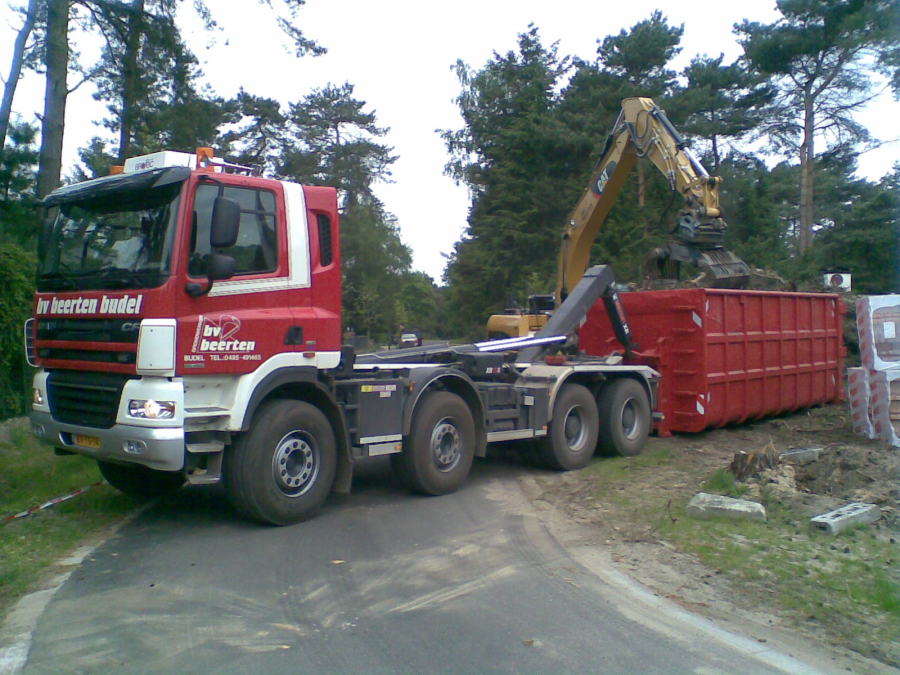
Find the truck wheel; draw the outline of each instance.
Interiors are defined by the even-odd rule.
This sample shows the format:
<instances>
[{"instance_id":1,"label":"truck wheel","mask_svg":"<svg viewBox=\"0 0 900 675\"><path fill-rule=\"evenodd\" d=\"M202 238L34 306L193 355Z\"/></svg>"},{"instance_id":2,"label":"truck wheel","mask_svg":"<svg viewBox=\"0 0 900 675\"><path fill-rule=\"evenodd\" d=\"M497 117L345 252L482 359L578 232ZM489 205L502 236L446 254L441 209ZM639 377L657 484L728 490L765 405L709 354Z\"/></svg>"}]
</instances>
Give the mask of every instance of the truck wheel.
<instances>
[{"instance_id":1,"label":"truck wheel","mask_svg":"<svg viewBox=\"0 0 900 675\"><path fill-rule=\"evenodd\" d=\"M637 382L629 377L610 381L601 391L598 402L602 423L600 429L600 447L604 454L618 454L624 456L634 456L642 451L649 434L651 419L649 402L645 389Z\"/></svg>"},{"instance_id":2,"label":"truck wheel","mask_svg":"<svg viewBox=\"0 0 900 675\"><path fill-rule=\"evenodd\" d=\"M131 496L146 498L160 496L174 492L181 488L186 480L182 472L169 472L156 470L140 465L129 465L117 464L98 460L97 463L101 474L108 483L120 491Z\"/></svg>"},{"instance_id":3,"label":"truck wheel","mask_svg":"<svg viewBox=\"0 0 900 675\"><path fill-rule=\"evenodd\" d=\"M537 447L542 461L550 468L558 470L573 470L583 468L588 465L595 451L598 436L599 416L596 402L590 391L584 386L573 383L564 384L557 396L553 408L553 415L548 436L539 440Z\"/></svg>"},{"instance_id":4,"label":"truck wheel","mask_svg":"<svg viewBox=\"0 0 900 675\"><path fill-rule=\"evenodd\" d=\"M226 457L224 476L225 487L229 500L236 510L250 519L273 525L286 525L306 519L324 502L330 491L336 472L336 444L333 431L325 415L317 408L307 403L287 400L275 400L263 405L253 419L251 430L239 435Z\"/></svg>"},{"instance_id":5,"label":"truck wheel","mask_svg":"<svg viewBox=\"0 0 900 675\"><path fill-rule=\"evenodd\" d=\"M430 495L439 495L449 493L458 489L469 473L474 458L475 432L473 418L468 407L460 397L449 392L440 391L427 394L415 410L411 430L402 453L392 456L392 466L406 486L413 491Z\"/></svg>"}]
</instances>

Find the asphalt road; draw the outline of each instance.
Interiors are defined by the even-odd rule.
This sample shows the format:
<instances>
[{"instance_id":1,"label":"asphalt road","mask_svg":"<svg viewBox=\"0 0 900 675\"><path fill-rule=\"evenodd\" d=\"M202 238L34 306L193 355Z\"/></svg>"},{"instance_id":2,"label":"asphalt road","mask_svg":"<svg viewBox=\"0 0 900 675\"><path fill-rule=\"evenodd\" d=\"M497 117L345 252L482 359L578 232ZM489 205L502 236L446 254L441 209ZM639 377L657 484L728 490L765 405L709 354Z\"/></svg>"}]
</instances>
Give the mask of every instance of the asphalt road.
<instances>
[{"instance_id":1,"label":"asphalt road","mask_svg":"<svg viewBox=\"0 0 900 675\"><path fill-rule=\"evenodd\" d=\"M479 461L461 492L436 499L405 494L393 481L384 461L375 463L354 481L354 495L332 499L314 520L287 528L260 527L237 519L217 489L186 490L153 506L87 557L47 605L33 634L25 673L227 673L422 672L760 673L803 670L802 665L766 651L751 654L738 643L637 599L568 553L532 514L517 484L530 470L497 460Z\"/></svg>"}]
</instances>

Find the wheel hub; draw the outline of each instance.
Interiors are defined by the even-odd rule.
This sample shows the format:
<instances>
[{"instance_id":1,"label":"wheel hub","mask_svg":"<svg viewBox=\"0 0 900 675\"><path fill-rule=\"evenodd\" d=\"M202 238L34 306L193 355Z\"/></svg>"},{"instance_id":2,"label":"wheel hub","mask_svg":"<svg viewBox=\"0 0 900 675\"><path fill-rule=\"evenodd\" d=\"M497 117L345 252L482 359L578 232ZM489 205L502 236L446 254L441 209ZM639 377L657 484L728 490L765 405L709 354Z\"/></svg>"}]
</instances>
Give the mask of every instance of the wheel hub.
<instances>
[{"instance_id":1,"label":"wheel hub","mask_svg":"<svg viewBox=\"0 0 900 675\"><path fill-rule=\"evenodd\" d=\"M621 418L622 429L626 438L631 439L635 438L640 432L638 425L639 416L635 407L635 403L633 399L629 399L623 406Z\"/></svg>"},{"instance_id":2,"label":"wheel hub","mask_svg":"<svg viewBox=\"0 0 900 675\"><path fill-rule=\"evenodd\" d=\"M564 433L567 446L571 449L576 451L580 451L585 442L588 432L579 407L573 406L566 414L564 425Z\"/></svg>"},{"instance_id":3,"label":"wheel hub","mask_svg":"<svg viewBox=\"0 0 900 675\"><path fill-rule=\"evenodd\" d=\"M431 446L433 458L438 469L443 472L451 471L459 462L461 458L461 441L458 429L449 419L445 418L434 427L431 438Z\"/></svg>"},{"instance_id":4,"label":"wheel hub","mask_svg":"<svg viewBox=\"0 0 900 675\"><path fill-rule=\"evenodd\" d=\"M278 488L287 496L293 497L302 495L311 487L318 475L319 469L318 452L313 440L304 431L292 431L284 436L278 444L272 460L273 477Z\"/></svg>"}]
</instances>

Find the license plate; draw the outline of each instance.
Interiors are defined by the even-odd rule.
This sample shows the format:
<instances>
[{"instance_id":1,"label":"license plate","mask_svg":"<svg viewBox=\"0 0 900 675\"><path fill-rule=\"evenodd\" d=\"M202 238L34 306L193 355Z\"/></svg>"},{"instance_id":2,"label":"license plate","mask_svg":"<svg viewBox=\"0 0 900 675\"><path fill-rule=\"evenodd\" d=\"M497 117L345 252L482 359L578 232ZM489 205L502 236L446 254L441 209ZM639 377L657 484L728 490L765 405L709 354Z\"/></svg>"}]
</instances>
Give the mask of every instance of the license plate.
<instances>
[{"instance_id":1,"label":"license plate","mask_svg":"<svg viewBox=\"0 0 900 675\"><path fill-rule=\"evenodd\" d=\"M101 441L100 438L91 436L76 434L74 437L74 444L90 448L99 449L101 445Z\"/></svg>"}]
</instances>

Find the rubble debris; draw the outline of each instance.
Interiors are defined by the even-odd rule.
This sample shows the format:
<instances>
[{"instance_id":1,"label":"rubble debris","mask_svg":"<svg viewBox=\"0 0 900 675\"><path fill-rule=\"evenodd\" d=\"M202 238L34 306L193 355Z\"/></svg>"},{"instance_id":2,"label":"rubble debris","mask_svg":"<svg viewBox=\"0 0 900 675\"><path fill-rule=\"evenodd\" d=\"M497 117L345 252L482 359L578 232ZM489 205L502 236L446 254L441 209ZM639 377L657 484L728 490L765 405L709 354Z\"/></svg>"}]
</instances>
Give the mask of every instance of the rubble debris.
<instances>
[{"instance_id":1,"label":"rubble debris","mask_svg":"<svg viewBox=\"0 0 900 675\"><path fill-rule=\"evenodd\" d=\"M879 507L875 504L854 502L829 512L813 517L810 522L812 527L830 534L835 535L842 531L854 526L871 523L880 519L881 515Z\"/></svg>"},{"instance_id":2,"label":"rubble debris","mask_svg":"<svg viewBox=\"0 0 900 675\"><path fill-rule=\"evenodd\" d=\"M766 509L762 504L746 500L733 498L701 492L694 495L688 503L686 511L689 516L704 519L719 516L735 519L745 519L767 521Z\"/></svg>"},{"instance_id":3,"label":"rubble debris","mask_svg":"<svg viewBox=\"0 0 900 675\"><path fill-rule=\"evenodd\" d=\"M825 449L820 446L812 446L808 447L793 447L781 453L778 458L782 461L787 461L802 464L807 464L818 460L821 453Z\"/></svg>"}]
</instances>

